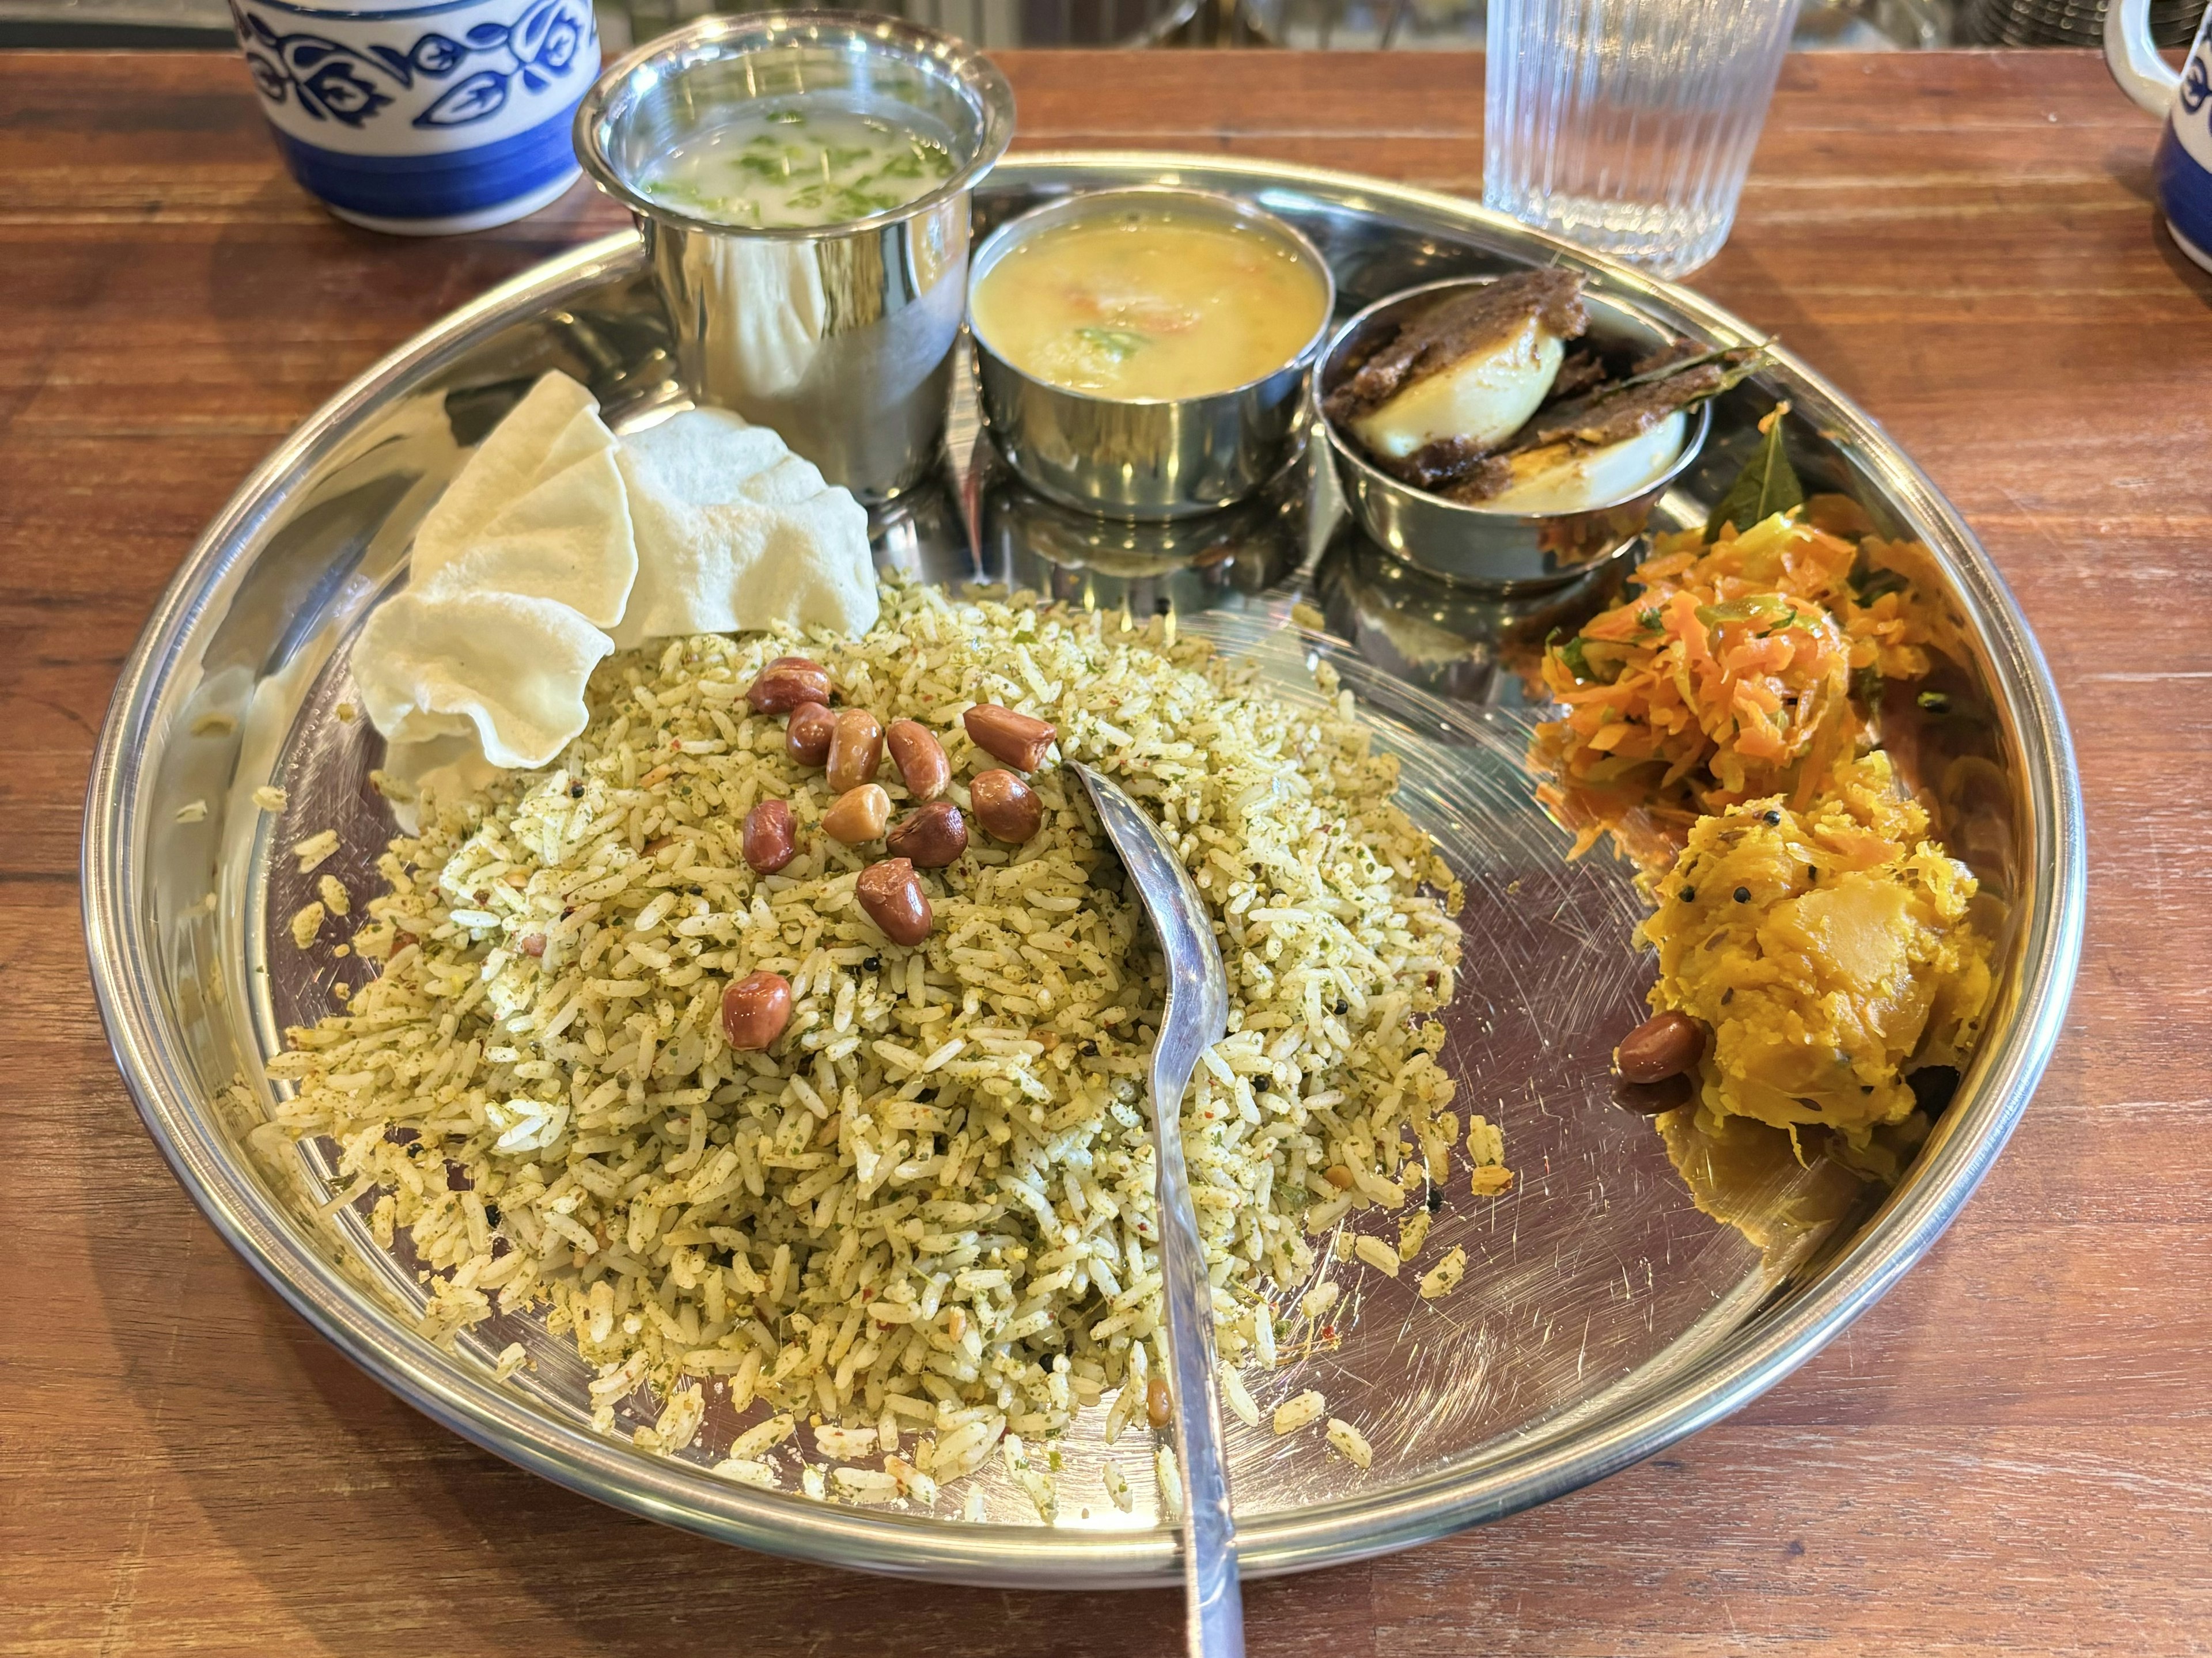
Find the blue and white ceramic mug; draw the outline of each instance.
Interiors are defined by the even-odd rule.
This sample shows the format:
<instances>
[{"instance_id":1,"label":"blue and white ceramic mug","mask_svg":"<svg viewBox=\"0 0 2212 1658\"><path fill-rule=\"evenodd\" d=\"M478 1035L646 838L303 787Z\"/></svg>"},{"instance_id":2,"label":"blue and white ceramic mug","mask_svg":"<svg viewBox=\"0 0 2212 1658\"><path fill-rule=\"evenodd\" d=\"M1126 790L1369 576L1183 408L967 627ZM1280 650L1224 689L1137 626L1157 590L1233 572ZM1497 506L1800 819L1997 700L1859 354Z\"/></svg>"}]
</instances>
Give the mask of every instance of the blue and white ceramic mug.
<instances>
[{"instance_id":1,"label":"blue and white ceramic mug","mask_svg":"<svg viewBox=\"0 0 2212 1658\"><path fill-rule=\"evenodd\" d=\"M2145 110L2166 121L2154 167L2159 202L2178 247L2197 264L2212 271L2212 44L2207 41L2212 11L2201 22L2181 73L2177 75L2157 53L2148 29L2148 0L2112 0L2106 15L2103 46L2109 69L2122 88Z\"/></svg>"},{"instance_id":2,"label":"blue and white ceramic mug","mask_svg":"<svg viewBox=\"0 0 2212 1658\"><path fill-rule=\"evenodd\" d=\"M342 218L379 230L410 234L453 234L508 222L552 202L580 176L571 135L573 112L600 67L599 37L590 0L359 0L352 5L300 0L229 0L235 31L280 149L297 181Z\"/></svg>"}]
</instances>

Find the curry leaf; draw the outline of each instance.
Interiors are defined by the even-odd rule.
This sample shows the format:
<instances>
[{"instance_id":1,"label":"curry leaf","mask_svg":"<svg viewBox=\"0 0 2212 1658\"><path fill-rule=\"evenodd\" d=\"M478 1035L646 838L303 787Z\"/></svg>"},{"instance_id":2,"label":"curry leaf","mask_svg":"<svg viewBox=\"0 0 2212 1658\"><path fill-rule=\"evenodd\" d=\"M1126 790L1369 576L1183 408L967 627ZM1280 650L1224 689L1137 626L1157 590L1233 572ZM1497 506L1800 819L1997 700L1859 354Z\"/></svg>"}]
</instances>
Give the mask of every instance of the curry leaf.
<instances>
[{"instance_id":1,"label":"curry leaf","mask_svg":"<svg viewBox=\"0 0 2212 1658\"><path fill-rule=\"evenodd\" d=\"M1708 541L1717 538L1723 526L1732 523L1740 533L1775 513L1803 506L1804 490L1789 460L1784 436L1785 417L1790 405L1779 404L1761 424L1763 440L1710 516L1705 531Z\"/></svg>"},{"instance_id":2,"label":"curry leaf","mask_svg":"<svg viewBox=\"0 0 2212 1658\"><path fill-rule=\"evenodd\" d=\"M1877 599L1890 593L1908 591L1911 585L1907 578L1895 570L1883 568L1869 571L1863 576L1855 575L1850 579L1855 597L1860 604L1870 605Z\"/></svg>"}]
</instances>

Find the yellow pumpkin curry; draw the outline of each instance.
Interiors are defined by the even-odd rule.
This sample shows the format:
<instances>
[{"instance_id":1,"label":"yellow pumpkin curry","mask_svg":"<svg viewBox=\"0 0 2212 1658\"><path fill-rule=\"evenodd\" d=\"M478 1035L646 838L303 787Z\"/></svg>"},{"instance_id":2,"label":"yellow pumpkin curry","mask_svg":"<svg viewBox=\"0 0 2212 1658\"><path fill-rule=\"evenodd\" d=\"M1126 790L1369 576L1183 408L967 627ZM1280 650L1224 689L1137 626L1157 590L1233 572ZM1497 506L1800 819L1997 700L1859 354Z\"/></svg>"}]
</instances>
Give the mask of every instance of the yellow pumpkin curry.
<instances>
[{"instance_id":1,"label":"yellow pumpkin curry","mask_svg":"<svg viewBox=\"0 0 2212 1658\"><path fill-rule=\"evenodd\" d=\"M1697 1078L1697 1108L1709 1129L1728 1116L1747 1117L1784 1129L1824 1124L1863 1151L1876 1128L1902 1123L1917 1106L1906 1074L1922 1066L1964 1066L1991 989L1990 944L1968 916L1977 883L1929 837L1928 812L1897 790L1887 758L1877 750L1840 769L1818 803L1800 811L1776 795L1698 819L1684 850L1654 892L1658 908L1641 926L1641 938L1657 950L1661 975L1648 996L1653 1010L1684 1011L1711 1033Z\"/></svg>"}]
</instances>

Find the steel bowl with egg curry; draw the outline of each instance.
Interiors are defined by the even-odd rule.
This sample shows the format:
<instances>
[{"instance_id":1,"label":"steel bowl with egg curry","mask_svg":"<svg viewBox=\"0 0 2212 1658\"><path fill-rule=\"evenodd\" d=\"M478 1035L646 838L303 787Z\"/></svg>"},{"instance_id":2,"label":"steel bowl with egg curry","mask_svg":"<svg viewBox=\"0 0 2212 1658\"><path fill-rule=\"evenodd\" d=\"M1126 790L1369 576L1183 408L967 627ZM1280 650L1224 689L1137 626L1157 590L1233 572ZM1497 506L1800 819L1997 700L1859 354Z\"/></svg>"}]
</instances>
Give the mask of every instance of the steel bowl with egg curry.
<instances>
[{"instance_id":1,"label":"steel bowl with egg curry","mask_svg":"<svg viewBox=\"0 0 2212 1658\"><path fill-rule=\"evenodd\" d=\"M1675 464L1688 434L1687 411L1741 380L1760 357L1755 347L1710 350L1678 338L1653 351L1594 336L1580 273L1550 268L1446 287L1419 301L1332 367L1334 383L1322 386L1322 414L1378 468L1403 483L1458 504L1512 514L1578 513L1629 501Z\"/></svg>"}]
</instances>

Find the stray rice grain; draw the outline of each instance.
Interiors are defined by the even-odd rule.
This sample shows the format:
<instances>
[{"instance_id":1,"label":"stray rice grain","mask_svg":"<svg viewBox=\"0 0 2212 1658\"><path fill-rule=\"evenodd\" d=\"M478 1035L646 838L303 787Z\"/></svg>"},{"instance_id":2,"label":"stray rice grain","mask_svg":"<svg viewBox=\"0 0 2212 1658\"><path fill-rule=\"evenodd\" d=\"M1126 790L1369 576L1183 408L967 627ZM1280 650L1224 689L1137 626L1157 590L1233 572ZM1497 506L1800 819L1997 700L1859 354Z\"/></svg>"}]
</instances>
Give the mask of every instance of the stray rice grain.
<instances>
[{"instance_id":1,"label":"stray rice grain","mask_svg":"<svg viewBox=\"0 0 2212 1658\"><path fill-rule=\"evenodd\" d=\"M1218 1368L1218 1376L1221 1394L1235 1416L1247 1426L1256 1426L1261 1419L1261 1412L1245 1383L1233 1367L1224 1364Z\"/></svg>"},{"instance_id":2,"label":"stray rice grain","mask_svg":"<svg viewBox=\"0 0 2212 1658\"><path fill-rule=\"evenodd\" d=\"M717 1475L754 1488L774 1491L781 1488L781 1476L772 1464L760 1461L732 1457L716 1464L712 1470Z\"/></svg>"},{"instance_id":3,"label":"stray rice grain","mask_svg":"<svg viewBox=\"0 0 2212 1658\"><path fill-rule=\"evenodd\" d=\"M339 849L339 838L337 830L327 829L293 844L289 854L297 860L299 871L303 876L312 873Z\"/></svg>"},{"instance_id":4,"label":"stray rice grain","mask_svg":"<svg viewBox=\"0 0 2212 1658\"><path fill-rule=\"evenodd\" d=\"M1332 1418L1328 1421L1325 1430L1328 1442L1331 1447L1361 1469L1371 1467L1373 1454L1369 1442L1359 1431L1340 1418Z\"/></svg>"},{"instance_id":5,"label":"stray rice grain","mask_svg":"<svg viewBox=\"0 0 2212 1658\"><path fill-rule=\"evenodd\" d=\"M1273 1420L1273 1430L1277 1436L1284 1436L1307 1426L1324 1414L1327 1407L1325 1397L1318 1391L1306 1390L1285 1401L1275 1411Z\"/></svg>"},{"instance_id":6,"label":"stray rice grain","mask_svg":"<svg viewBox=\"0 0 2212 1658\"><path fill-rule=\"evenodd\" d=\"M1464 1247L1455 1246L1419 1279L1419 1292L1424 1300L1438 1299L1449 1295L1458 1288L1464 1277L1468 1258Z\"/></svg>"},{"instance_id":7,"label":"stray rice grain","mask_svg":"<svg viewBox=\"0 0 2212 1658\"><path fill-rule=\"evenodd\" d=\"M1359 1260L1389 1277L1395 1278L1401 1264L1399 1254L1382 1240L1365 1235L1356 1236L1353 1246L1354 1252Z\"/></svg>"}]
</instances>

